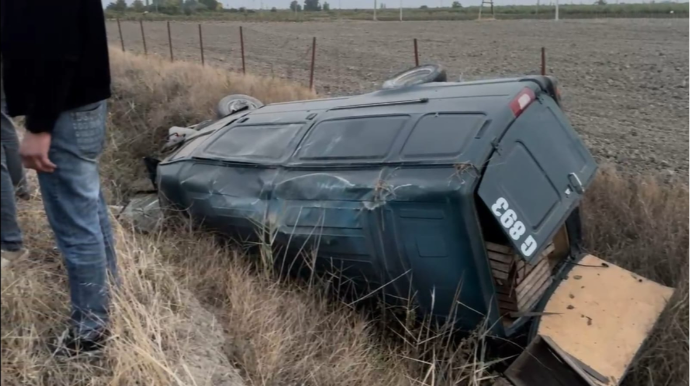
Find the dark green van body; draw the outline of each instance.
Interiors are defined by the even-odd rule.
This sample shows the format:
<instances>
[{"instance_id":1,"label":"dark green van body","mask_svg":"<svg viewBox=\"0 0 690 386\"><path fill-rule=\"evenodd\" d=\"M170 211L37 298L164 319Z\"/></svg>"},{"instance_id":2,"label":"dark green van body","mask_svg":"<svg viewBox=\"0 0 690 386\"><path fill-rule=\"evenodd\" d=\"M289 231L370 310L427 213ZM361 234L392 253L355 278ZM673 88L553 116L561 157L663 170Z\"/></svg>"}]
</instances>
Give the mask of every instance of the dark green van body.
<instances>
[{"instance_id":1,"label":"dark green van body","mask_svg":"<svg viewBox=\"0 0 690 386\"><path fill-rule=\"evenodd\" d=\"M336 271L358 287L383 293L390 302L413 297L421 313L443 319L452 316L461 328L474 329L486 316L496 335L509 337L520 323L507 328L500 324L494 284L487 256L482 216L489 217L526 261L536 256L576 209L597 168L595 162L559 108L550 78L533 77L462 83L430 83L397 90L385 90L354 97L275 104L222 119L206 127L158 165L157 182L160 197L210 227L241 239L256 237L258 228L267 231L289 256L316 250L315 264L319 271ZM516 117L514 100L528 88L537 98ZM525 228L501 228L508 210Z\"/></svg>"}]
</instances>

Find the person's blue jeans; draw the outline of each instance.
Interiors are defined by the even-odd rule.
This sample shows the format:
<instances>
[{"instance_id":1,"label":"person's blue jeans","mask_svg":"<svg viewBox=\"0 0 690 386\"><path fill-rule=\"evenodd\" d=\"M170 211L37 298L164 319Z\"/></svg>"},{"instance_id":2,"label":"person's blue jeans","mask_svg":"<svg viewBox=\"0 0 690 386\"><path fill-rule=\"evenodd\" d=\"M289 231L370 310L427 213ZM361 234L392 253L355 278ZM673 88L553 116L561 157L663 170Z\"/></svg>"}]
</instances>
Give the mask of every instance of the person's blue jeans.
<instances>
[{"instance_id":1,"label":"person's blue jeans","mask_svg":"<svg viewBox=\"0 0 690 386\"><path fill-rule=\"evenodd\" d=\"M5 108L5 98L3 89L0 110L0 153L1 158L0 169L0 249L7 251L15 251L20 250L23 246L22 234L17 221L17 214L15 196L15 187L21 187L25 182L24 170L21 163L21 159L19 155L19 141L15 126L10 118L6 115Z\"/></svg>"},{"instance_id":2,"label":"person's blue jeans","mask_svg":"<svg viewBox=\"0 0 690 386\"><path fill-rule=\"evenodd\" d=\"M46 213L59 249L63 255L68 275L72 307L72 320L78 337L87 338L103 331L108 321L109 297L109 274L117 283L117 267L113 236L107 207L101 190L99 174L99 158L105 146L107 106L105 100L62 113L53 128L49 158L57 167L52 173L37 173Z\"/></svg>"}]
</instances>

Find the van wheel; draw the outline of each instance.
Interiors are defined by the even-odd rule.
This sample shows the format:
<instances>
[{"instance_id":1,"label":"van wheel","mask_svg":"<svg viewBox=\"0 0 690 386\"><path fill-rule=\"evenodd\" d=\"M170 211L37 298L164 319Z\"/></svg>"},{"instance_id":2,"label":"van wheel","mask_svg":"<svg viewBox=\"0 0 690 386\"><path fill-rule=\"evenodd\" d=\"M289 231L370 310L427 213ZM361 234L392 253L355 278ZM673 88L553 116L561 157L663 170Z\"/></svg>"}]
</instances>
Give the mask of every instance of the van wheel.
<instances>
[{"instance_id":1,"label":"van wheel","mask_svg":"<svg viewBox=\"0 0 690 386\"><path fill-rule=\"evenodd\" d=\"M385 89L393 89L407 87L414 85L435 82L447 82L447 74L445 70L442 66L434 64L430 64L428 65L424 65L400 72L393 77L385 81L382 88Z\"/></svg>"},{"instance_id":2,"label":"van wheel","mask_svg":"<svg viewBox=\"0 0 690 386\"><path fill-rule=\"evenodd\" d=\"M238 112L240 111L257 109L264 106L262 102L255 98L247 95L239 94L233 94L225 97L220 100L216 108L217 116L219 119Z\"/></svg>"}]
</instances>

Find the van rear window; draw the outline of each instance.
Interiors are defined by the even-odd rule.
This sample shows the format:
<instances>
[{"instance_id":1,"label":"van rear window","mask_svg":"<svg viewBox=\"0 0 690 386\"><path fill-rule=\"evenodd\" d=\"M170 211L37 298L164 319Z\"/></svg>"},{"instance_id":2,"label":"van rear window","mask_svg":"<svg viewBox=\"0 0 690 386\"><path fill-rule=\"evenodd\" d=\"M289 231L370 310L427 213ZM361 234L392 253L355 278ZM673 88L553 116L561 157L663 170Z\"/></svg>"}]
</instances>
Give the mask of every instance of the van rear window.
<instances>
[{"instance_id":1,"label":"van rear window","mask_svg":"<svg viewBox=\"0 0 690 386\"><path fill-rule=\"evenodd\" d=\"M362 118L342 119L321 122L315 126L303 141L297 157L302 160L381 160L387 156L393 143L409 118L409 116L383 116Z\"/></svg>"},{"instance_id":2,"label":"van rear window","mask_svg":"<svg viewBox=\"0 0 690 386\"><path fill-rule=\"evenodd\" d=\"M484 115L480 114L431 114L423 117L418 121L402 149L402 157L407 159L422 158L437 158L456 157L461 154L468 142L477 135L485 119Z\"/></svg>"}]
</instances>

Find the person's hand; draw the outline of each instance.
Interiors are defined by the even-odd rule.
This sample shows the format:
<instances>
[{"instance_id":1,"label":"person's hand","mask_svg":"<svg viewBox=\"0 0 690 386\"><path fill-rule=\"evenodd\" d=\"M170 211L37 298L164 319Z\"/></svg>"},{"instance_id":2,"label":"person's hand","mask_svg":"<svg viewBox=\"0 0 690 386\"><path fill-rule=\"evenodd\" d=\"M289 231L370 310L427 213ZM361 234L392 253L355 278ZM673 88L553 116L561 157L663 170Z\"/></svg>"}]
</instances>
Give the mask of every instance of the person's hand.
<instances>
[{"instance_id":1,"label":"person's hand","mask_svg":"<svg viewBox=\"0 0 690 386\"><path fill-rule=\"evenodd\" d=\"M43 172L50 173L54 171L57 166L49 160L48 156L51 143L51 135L49 132L37 133L26 132L24 136L19 150L23 163L26 168L33 169L39 172Z\"/></svg>"}]
</instances>

